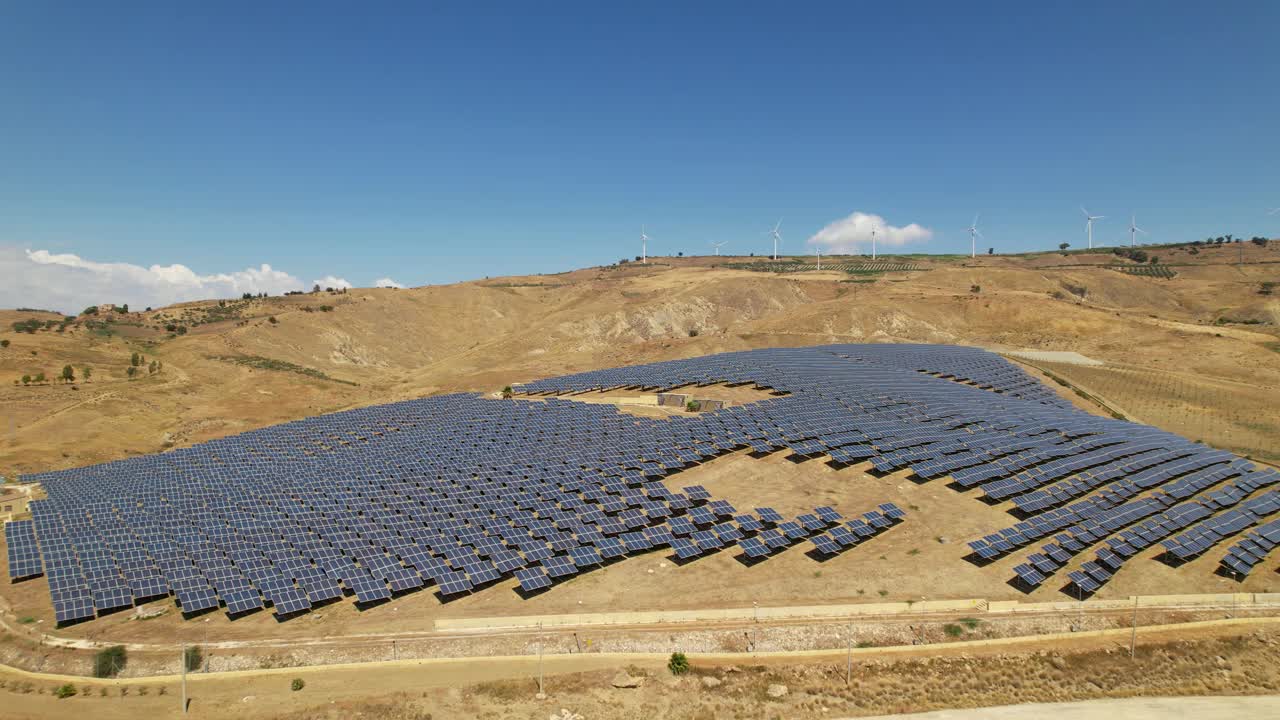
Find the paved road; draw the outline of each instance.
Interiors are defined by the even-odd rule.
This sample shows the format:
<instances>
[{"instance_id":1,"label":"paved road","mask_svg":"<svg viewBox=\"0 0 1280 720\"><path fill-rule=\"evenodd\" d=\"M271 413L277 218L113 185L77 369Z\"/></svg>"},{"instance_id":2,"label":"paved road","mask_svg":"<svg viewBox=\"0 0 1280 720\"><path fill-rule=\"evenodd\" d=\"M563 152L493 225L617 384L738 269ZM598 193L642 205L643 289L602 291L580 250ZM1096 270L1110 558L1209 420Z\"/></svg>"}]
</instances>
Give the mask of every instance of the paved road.
<instances>
[{"instance_id":1,"label":"paved road","mask_svg":"<svg viewBox=\"0 0 1280 720\"><path fill-rule=\"evenodd\" d=\"M1042 703L974 709L937 711L910 715L881 716L881 720L1005 720L1041 720L1046 717L1055 720L1173 720L1181 719L1210 720L1240 720L1244 718L1280 718L1280 696L1251 697L1140 698L1116 700L1099 700L1064 703Z\"/></svg>"}]
</instances>

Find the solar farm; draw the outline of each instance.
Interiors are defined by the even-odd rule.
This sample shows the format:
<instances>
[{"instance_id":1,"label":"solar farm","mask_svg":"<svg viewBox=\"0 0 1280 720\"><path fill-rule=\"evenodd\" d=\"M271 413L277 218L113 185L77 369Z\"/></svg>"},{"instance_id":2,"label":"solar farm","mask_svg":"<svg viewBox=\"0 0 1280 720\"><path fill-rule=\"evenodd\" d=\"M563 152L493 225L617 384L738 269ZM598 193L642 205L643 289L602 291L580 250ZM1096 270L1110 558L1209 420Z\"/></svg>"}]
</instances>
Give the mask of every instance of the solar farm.
<instances>
[{"instance_id":1,"label":"solar farm","mask_svg":"<svg viewBox=\"0 0 1280 720\"><path fill-rule=\"evenodd\" d=\"M830 502L787 513L768 506L739 507L696 483L679 482L733 454L761 464L772 457L943 486L956 502L1003 514L1009 522L968 540L962 567L986 568L1013 556L1022 560L990 590L1053 588L1072 598L1098 593L1136 554L1158 546L1162 563L1180 573L1205 571L1193 561L1214 553L1219 573L1236 578L1276 570L1267 557L1280 540L1275 514L1280 512L1279 472L1154 428L1086 414L996 354L972 348L926 345L833 345L746 351L582 373L516 385L514 400L470 394L444 395L314 417L155 455L24 478L41 483L48 497L31 503L32 519L5 525L10 580L22 583L44 576L57 623L74 624L170 596L184 617L222 611L232 618L266 612L283 621L339 601L370 609L424 591L440 603L501 592L529 604L573 578L640 556L663 556L693 579L711 558L731 556L744 571L799 554L817 565L864 554L927 518L887 496L856 504ZM617 390L652 392L720 384L757 388L763 399L714 411L653 418L626 414L613 405L574 402L573 394Z\"/></svg>"}]
</instances>

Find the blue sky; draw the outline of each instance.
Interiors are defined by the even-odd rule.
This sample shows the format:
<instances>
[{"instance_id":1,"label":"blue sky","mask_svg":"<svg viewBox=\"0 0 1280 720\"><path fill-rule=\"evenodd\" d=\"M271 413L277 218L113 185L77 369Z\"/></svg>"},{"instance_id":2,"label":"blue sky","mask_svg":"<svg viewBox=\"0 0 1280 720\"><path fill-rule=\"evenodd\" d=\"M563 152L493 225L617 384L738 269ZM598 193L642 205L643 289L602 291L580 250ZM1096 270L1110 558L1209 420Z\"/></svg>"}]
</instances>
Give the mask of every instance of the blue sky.
<instances>
[{"instance_id":1,"label":"blue sky","mask_svg":"<svg viewBox=\"0 0 1280 720\"><path fill-rule=\"evenodd\" d=\"M43 3L7 4L0 21L0 246L69 254L99 262L188 266L198 274L227 273L267 263L305 281L331 275L365 286L384 276L411 285L576 267L637 254L639 226L647 225L653 253L709 253L708 242L728 240L726 251L767 253L769 227L783 216L784 251L796 252L825 225L856 212L876 214L895 227L916 223L933 233L910 251L959 252L969 247L964 228L979 210L988 245L1014 252L1085 241L1079 204L1107 217L1094 230L1099 243L1122 243L1130 212L1157 242L1224 234L1280 236L1280 181L1280 63L1274 50L1280 3L914 4L647 3L520 4L332 3Z\"/></svg>"}]
</instances>

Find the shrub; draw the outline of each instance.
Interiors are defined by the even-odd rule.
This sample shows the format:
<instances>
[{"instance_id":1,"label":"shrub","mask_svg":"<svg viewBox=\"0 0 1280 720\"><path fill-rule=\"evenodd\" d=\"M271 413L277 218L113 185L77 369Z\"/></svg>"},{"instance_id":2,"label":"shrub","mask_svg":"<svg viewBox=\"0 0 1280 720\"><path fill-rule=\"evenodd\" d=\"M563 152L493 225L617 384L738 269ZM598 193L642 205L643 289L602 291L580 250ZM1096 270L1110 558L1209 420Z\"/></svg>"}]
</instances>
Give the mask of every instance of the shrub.
<instances>
[{"instance_id":1,"label":"shrub","mask_svg":"<svg viewBox=\"0 0 1280 720\"><path fill-rule=\"evenodd\" d=\"M12 327L15 332L33 334L44 326L43 322L37 319L32 318L27 320L13 322Z\"/></svg>"},{"instance_id":2,"label":"shrub","mask_svg":"<svg viewBox=\"0 0 1280 720\"><path fill-rule=\"evenodd\" d=\"M974 630L981 624L981 620L971 617L960 618L958 622L970 630Z\"/></svg>"},{"instance_id":3,"label":"shrub","mask_svg":"<svg viewBox=\"0 0 1280 720\"><path fill-rule=\"evenodd\" d=\"M273 324L273 325L278 323L278 322L277 318L273 315L268 318L269 323Z\"/></svg>"},{"instance_id":4,"label":"shrub","mask_svg":"<svg viewBox=\"0 0 1280 720\"><path fill-rule=\"evenodd\" d=\"M204 659L201 647L197 645L193 645L186 648L184 654L184 663L187 671L196 671L202 666Z\"/></svg>"},{"instance_id":5,"label":"shrub","mask_svg":"<svg viewBox=\"0 0 1280 720\"><path fill-rule=\"evenodd\" d=\"M688 337L698 337L700 332L697 328L693 328L688 331Z\"/></svg>"},{"instance_id":6,"label":"shrub","mask_svg":"<svg viewBox=\"0 0 1280 720\"><path fill-rule=\"evenodd\" d=\"M689 412L696 412L700 410L701 404L696 400L689 400L686 405L686 410Z\"/></svg>"},{"instance_id":7,"label":"shrub","mask_svg":"<svg viewBox=\"0 0 1280 720\"><path fill-rule=\"evenodd\" d=\"M4 348L8 348L11 344L10 340L6 339L2 340L0 340L0 347Z\"/></svg>"},{"instance_id":8,"label":"shrub","mask_svg":"<svg viewBox=\"0 0 1280 720\"><path fill-rule=\"evenodd\" d=\"M943 628L944 632L948 637L955 638L962 636L964 633L964 628L957 624L946 624Z\"/></svg>"},{"instance_id":9,"label":"shrub","mask_svg":"<svg viewBox=\"0 0 1280 720\"><path fill-rule=\"evenodd\" d=\"M302 690L305 686L305 682L300 678L294 678L291 683L291 690L296 692Z\"/></svg>"},{"instance_id":10,"label":"shrub","mask_svg":"<svg viewBox=\"0 0 1280 720\"><path fill-rule=\"evenodd\" d=\"M55 688L53 695L59 699L64 699L77 695L77 690L74 685L68 683Z\"/></svg>"},{"instance_id":11,"label":"shrub","mask_svg":"<svg viewBox=\"0 0 1280 720\"><path fill-rule=\"evenodd\" d=\"M116 645L100 651L94 656L93 673L95 677L102 678L114 677L127 665L127 653L124 646Z\"/></svg>"},{"instance_id":12,"label":"shrub","mask_svg":"<svg viewBox=\"0 0 1280 720\"><path fill-rule=\"evenodd\" d=\"M502 389L501 394L502 398L507 399L511 399L513 396L513 390L511 386L507 385Z\"/></svg>"},{"instance_id":13,"label":"shrub","mask_svg":"<svg viewBox=\"0 0 1280 720\"><path fill-rule=\"evenodd\" d=\"M685 654L681 652L673 652L669 659L667 667L672 674L678 676L688 673L690 669L690 664Z\"/></svg>"},{"instance_id":14,"label":"shrub","mask_svg":"<svg viewBox=\"0 0 1280 720\"><path fill-rule=\"evenodd\" d=\"M981 286L976 284L970 286L970 293L977 294L981 292Z\"/></svg>"}]
</instances>

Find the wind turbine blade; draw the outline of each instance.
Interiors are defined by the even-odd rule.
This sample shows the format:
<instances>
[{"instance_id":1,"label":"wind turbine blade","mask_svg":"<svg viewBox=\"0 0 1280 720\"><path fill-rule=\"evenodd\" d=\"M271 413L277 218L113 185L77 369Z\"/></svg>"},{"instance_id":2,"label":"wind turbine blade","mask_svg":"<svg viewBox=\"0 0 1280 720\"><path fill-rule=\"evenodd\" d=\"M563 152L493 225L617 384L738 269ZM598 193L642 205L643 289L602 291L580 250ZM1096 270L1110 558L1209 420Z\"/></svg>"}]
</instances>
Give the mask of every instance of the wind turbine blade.
<instances>
[{"instance_id":1,"label":"wind turbine blade","mask_svg":"<svg viewBox=\"0 0 1280 720\"><path fill-rule=\"evenodd\" d=\"M976 213L973 221L972 226L976 228L978 224L978 221L980 217L980 213Z\"/></svg>"},{"instance_id":2,"label":"wind turbine blade","mask_svg":"<svg viewBox=\"0 0 1280 720\"><path fill-rule=\"evenodd\" d=\"M982 233L979 231L975 229L974 232L977 237L985 239Z\"/></svg>"},{"instance_id":3,"label":"wind turbine blade","mask_svg":"<svg viewBox=\"0 0 1280 720\"><path fill-rule=\"evenodd\" d=\"M1080 208L1082 212L1087 218L1091 217L1088 211L1082 206L1080 206Z\"/></svg>"}]
</instances>

